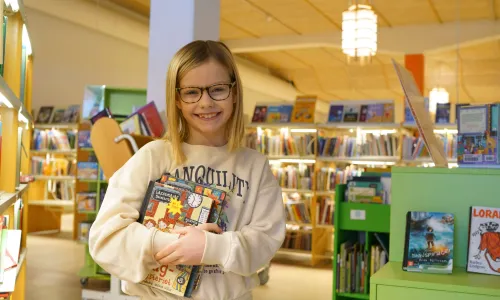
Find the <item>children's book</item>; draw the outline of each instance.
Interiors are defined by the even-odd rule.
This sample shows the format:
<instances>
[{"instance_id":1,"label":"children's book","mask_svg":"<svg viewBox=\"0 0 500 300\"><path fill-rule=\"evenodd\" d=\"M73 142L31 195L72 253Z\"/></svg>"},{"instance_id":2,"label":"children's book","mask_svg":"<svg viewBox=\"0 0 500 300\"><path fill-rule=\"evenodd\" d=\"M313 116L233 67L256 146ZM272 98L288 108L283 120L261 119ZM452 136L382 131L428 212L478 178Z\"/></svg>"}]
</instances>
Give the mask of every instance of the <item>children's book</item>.
<instances>
[{"instance_id":1,"label":"children's book","mask_svg":"<svg viewBox=\"0 0 500 300\"><path fill-rule=\"evenodd\" d=\"M403 260L403 270L415 272L434 273L452 273L453 266L454 230L454 215L450 213L434 212L410 211L406 217L406 232L404 253Z\"/></svg>"},{"instance_id":2,"label":"children's book","mask_svg":"<svg viewBox=\"0 0 500 300\"><path fill-rule=\"evenodd\" d=\"M360 110L359 112L360 106L358 105L354 105L350 104L352 105L346 105L344 106L344 110L343 121L346 122L358 122L359 118L359 116Z\"/></svg>"},{"instance_id":3,"label":"children's book","mask_svg":"<svg viewBox=\"0 0 500 300\"><path fill-rule=\"evenodd\" d=\"M298 123L314 123L316 107L316 97L309 97L305 96L303 97L297 97L291 118L291 122Z\"/></svg>"},{"instance_id":4,"label":"children's book","mask_svg":"<svg viewBox=\"0 0 500 300\"><path fill-rule=\"evenodd\" d=\"M500 208L473 206L470 211L469 237L468 252L468 259L466 269L469 272L496 275L500 275L500 232L499 228L500 220Z\"/></svg>"},{"instance_id":5,"label":"children's book","mask_svg":"<svg viewBox=\"0 0 500 300\"><path fill-rule=\"evenodd\" d=\"M280 122L282 122L286 123L290 122L292 113L293 111L293 105L292 105L285 104L280 106Z\"/></svg>"},{"instance_id":6,"label":"children's book","mask_svg":"<svg viewBox=\"0 0 500 300\"><path fill-rule=\"evenodd\" d=\"M271 123L275 123L280 122L281 118L280 113L280 105L270 105L267 107L267 111L266 122Z\"/></svg>"},{"instance_id":7,"label":"children's book","mask_svg":"<svg viewBox=\"0 0 500 300\"><path fill-rule=\"evenodd\" d=\"M222 217L222 210L228 198L226 192L220 189L207 185L185 180L175 177L168 173L164 173L160 179L159 182L164 184L174 189L181 191L185 190L190 192L209 197L214 200L214 203L211 210L208 222L217 224L224 230L225 228L224 221ZM186 291L184 296L189 298L192 294L192 292L198 288L203 270L203 266L193 266L190 279L187 286Z\"/></svg>"},{"instance_id":8,"label":"children's book","mask_svg":"<svg viewBox=\"0 0 500 300\"><path fill-rule=\"evenodd\" d=\"M449 124L450 122L450 112L451 104L449 103L438 103L437 102L436 107L435 124Z\"/></svg>"},{"instance_id":9,"label":"children's book","mask_svg":"<svg viewBox=\"0 0 500 300\"><path fill-rule=\"evenodd\" d=\"M381 123L383 119L384 111L384 104L380 103L378 104L369 104L367 108L367 111L366 122L373 123Z\"/></svg>"},{"instance_id":10,"label":"children's book","mask_svg":"<svg viewBox=\"0 0 500 300\"><path fill-rule=\"evenodd\" d=\"M385 123L390 123L394 122L394 103L384 103L383 106L383 113L382 122Z\"/></svg>"},{"instance_id":11,"label":"children's book","mask_svg":"<svg viewBox=\"0 0 500 300\"><path fill-rule=\"evenodd\" d=\"M500 167L500 160L498 150L498 136L499 108L499 104L490 104L486 105L481 105L461 106L458 111L459 116L458 120L457 149L457 156L459 167Z\"/></svg>"},{"instance_id":12,"label":"children's book","mask_svg":"<svg viewBox=\"0 0 500 300\"><path fill-rule=\"evenodd\" d=\"M344 105L338 105L332 104L330 107L329 111L328 122L342 122L343 119L343 115Z\"/></svg>"},{"instance_id":13,"label":"children's book","mask_svg":"<svg viewBox=\"0 0 500 300\"><path fill-rule=\"evenodd\" d=\"M267 111L267 106L263 105L256 105L252 119L253 124L254 123L257 122L261 123L266 121Z\"/></svg>"},{"instance_id":14,"label":"children's book","mask_svg":"<svg viewBox=\"0 0 500 300\"><path fill-rule=\"evenodd\" d=\"M139 217L138 222L149 228L154 227L161 231L168 232L177 227L196 226L208 222L214 201L212 198L182 189L175 189L170 186L159 182L151 181L142 204ZM180 296L185 296L186 290L192 274L193 266L185 265L173 265L171 266L162 266L151 271L141 284L148 286Z\"/></svg>"}]
</instances>

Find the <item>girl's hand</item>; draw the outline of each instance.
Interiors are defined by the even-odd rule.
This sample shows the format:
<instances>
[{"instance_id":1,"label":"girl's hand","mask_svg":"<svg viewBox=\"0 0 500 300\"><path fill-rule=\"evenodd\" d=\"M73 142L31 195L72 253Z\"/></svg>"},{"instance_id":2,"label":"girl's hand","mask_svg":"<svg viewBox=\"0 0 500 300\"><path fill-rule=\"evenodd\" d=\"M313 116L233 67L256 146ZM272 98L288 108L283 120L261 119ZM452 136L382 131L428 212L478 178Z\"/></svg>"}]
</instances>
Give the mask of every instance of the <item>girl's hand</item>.
<instances>
[{"instance_id":1,"label":"girl's hand","mask_svg":"<svg viewBox=\"0 0 500 300\"><path fill-rule=\"evenodd\" d=\"M215 224L202 224L202 225L178 228L172 230L172 233L180 234L180 238L160 251L155 255L155 259L162 265L176 265L180 264L187 265L200 265L203 255L206 243L204 230L211 231L216 233L220 233L223 231Z\"/></svg>"}]
</instances>

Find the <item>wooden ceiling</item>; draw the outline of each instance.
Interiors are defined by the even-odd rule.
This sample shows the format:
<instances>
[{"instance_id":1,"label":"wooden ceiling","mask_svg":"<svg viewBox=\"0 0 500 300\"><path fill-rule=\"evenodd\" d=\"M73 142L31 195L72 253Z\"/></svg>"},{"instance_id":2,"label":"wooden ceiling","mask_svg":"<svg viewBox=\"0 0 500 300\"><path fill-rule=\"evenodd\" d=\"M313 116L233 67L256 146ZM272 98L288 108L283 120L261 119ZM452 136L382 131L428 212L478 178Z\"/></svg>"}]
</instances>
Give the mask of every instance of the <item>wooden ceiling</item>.
<instances>
[{"instance_id":1,"label":"wooden ceiling","mask_svg":"<svg viewBox=\"0 0 500 300\"><path fill-rule=\"evenodd\" d=\"M270 69L278 76L293 82L299 91L306 94L316 94L319 98L327 101L341 99L402 99L402 91L390 61L391 57L403 64L405 53L378 53L370 64L362 66L347 63L345 57L338 47L315 47L309 48L238 53L238 55L253 61ZM342 12L347 8L349 2L345 0L221 0L220 40L244 40L283 36L302 36L324 34L337 34L341 29ZM451 101L455 102L458 96L461 102L487 102L496 101L496 95L500 94L500 42L495 38L471 45L465 45L446 50L429 52L425 57L426 65L425 83L427 91L436 86L445 87L450 94ZM380 29L406 26L421 26L459 21L464 23L471 21L496 20L500 14L500 3L495 0L371 0L378 17ZM146 17L149 13L149 0L109 0Z\"/></svg>"}]
</instances>

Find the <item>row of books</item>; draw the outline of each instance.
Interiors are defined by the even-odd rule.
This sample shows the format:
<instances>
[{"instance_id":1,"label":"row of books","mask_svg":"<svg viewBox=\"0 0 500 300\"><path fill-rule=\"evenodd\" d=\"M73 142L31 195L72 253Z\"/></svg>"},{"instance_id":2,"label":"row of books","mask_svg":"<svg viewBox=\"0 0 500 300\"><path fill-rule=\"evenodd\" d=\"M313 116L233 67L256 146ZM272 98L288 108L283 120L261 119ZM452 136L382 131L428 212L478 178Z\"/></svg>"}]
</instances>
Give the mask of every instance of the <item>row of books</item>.
<instances>
[{"instance_id":1,"label":"row of books","mask_svg":"<svg viewBox=\"0 0 500 300\"><path fill-rule=\"evenodd\" d=\"M314 167L310 165L300 165L289 165L284 167L272 166L271 168L274 175L278 182L282 188L312 190L312 175L314 172Z\"/></svg>"},{"instance_id":2,"label":"row of books","mask_svg":"<svg viewBox=\"0 0 500 300\"><path fill-rule=\"evenodd\" d=\"M283 243L281 248L307 251L311 251L312 249L312 233L310 232L298 231L294 230L286 231L286 235Z\"/></svg>"},{"instance_id":3,"label":"row of books","mask_svg":"<svg viewBox=\"0 0 500 300\"><path fill-rule=\"evenodd\" d=\"M31 172L33 175L56 176L74 176L76 173L76 167L74 159L58 158L47 158L35 156L31 158Z\"/></svg>"},{"instance_id":4,"label":"row of books","mask_svg":"<svg viewBox=\"0 0 500 300\"><path fill-rule=\"evenodd\" d=\"M290 201L285 203L286 211L286 218L288 222L290 222L302 224L311 224L311 213L309 204L303 201L292 202Z\"/></svg>"},{"instance_id":5,"label":"row of books","mask_svg":"<svg viewBox=\"0 0 500 300\"><path fill-rule=\"evenodd\" d=\"M324 167L318 170L316 177L316 191L335 191L336 185L339 184L346 184L348 179L354 176L360 176L363 171L356 166L352 165L344 168L345 169L337 168L330 168Z\"/></svg>"},{"instance_id":6,"label":"row of books","mask_svg":"<svg viewBox=\"0 0 500 300\"><path fill-rule=\"evenodd\" d=\"M81 161L77 163L77 178L81 180L106 180L104 173L99 171L101 169L100 168L97 162L91 161Z\"/></svg>"},{"instance_id":7,"label":"row of books","mask_svg":"<svg viewBox=\"0 0 500 300\"><path fill-rule=\"evenodd\" d=\"M316 97L303 96L305 97L297 97L294 104L285 104L287 103L266 105L256 104L252 118L252 123L290 123L288 122L297 123L314 123L316 107Z\"/></svg>"},{"instance_id":8,"label":"row of books","mask_svg":"<svg viewBox=\"0 0 500 300\"><path fill-rule=\"evenodd\" d=\"M348 135L332 137L318 137L318 147L317 152L319 156L340 157L380 156L396 156L399 143L399 136L391 134L376 135L370 133L360 138L354 137Z\"/></svg>"},{"instance_id":9,"label":"row of books","mask_svg":"<svg viewBox=\"0 0 500 300\"><path fill-rule=\"evenodd\" d=\"M311 134L295 135L290 135L282 132L278 135L273 135L268 133L260 134L256 132L246 134L246 146L249 148L254 149L264 154L277 156L288 155L300 156L313 155L313 143L315 136Z\"/></svg>"},{"instance_id":10,"label":"row of books","mask_svg":"<svg viewBox=\"0 0 500 300\"><path fill-rule=\"evenodd\" d=\"M340 245L340 253L337 254L336 281L336 289L337 293L359 293L364 294L368 292L368 277L370 277L378 271L387 261L387 253L378 245L371 245L368 251L365 247L366 245L362 243L347 241Z\"/></svg>"},{"instance_id":11,"label":"row of books","mask_svg":"<svg viewBox=\"0 0 500 300\"><path fill-rule=\"evenodd\" d=\"M333 225L334 220L334 216L335 206L334 198L330 196L321 196L317 198L316 203L317 204L316 208L316 221L317 225Z\"/></svg>"},{"instance_id":12,"label":"row of books","mask_svg":"<svg viewBox=\"0 0 500 300\"><path fill-rule=\"evenodd\" d=\"M53 106L43 106L39 109L35 123L40 124L49 124L72 123L78 123L80 118L80 105L72 105L66 108L57 108Z\"/></svg>"},{"instance_id":13,"label":"row of books","mask_svg":"<svg viewBox=\"0 0 500 300\"><path fill-rule=\"evenodd\" d=\"M75 149L75 143L76 137L75 132L71 131L62 131L54 129L46 130L34 129L33 134L33 143L32 150L70 150Z\"/></svg>"},{"instance_id":14,"label":"row of books","mask_svg":"<svg viewBox=\"0 0 500 300\"><path fill-rule=\"evenodd\" d=\"M418 158L429 158L430 160L430 155L428 151L422 138L418 137L404 136L402 144L402 158L405 160L414 160ZM457 159L457 134L436 134L443 144L444 148L444 152L448 159Z\"/></svg>"},{"instance_id":15,"label":"row of books","mask_svg":"<svg viewBox=\"0 0 500 300\"><path fill-rule=\"evenodd\" d=\"M333 123L343 122L376 123L394 123L394 104L392 101L388 101L377 103L364 103L361 101L352 101L347 103L332 102L329 109L328 122Z\"/></svg>"},{"instance_id":16,"label":"row of books","mask_svg":"<svg viewBox=\"0 0 500 300\"><path fill-rule=\"evenodd\" d=\"M355 176L348 180L347 181L347 185L346 194L343 200L349 202L362 203L391 204L391 178L390 173L369 173L365 172L360 176Z\"/></svg>"}]
</instances>

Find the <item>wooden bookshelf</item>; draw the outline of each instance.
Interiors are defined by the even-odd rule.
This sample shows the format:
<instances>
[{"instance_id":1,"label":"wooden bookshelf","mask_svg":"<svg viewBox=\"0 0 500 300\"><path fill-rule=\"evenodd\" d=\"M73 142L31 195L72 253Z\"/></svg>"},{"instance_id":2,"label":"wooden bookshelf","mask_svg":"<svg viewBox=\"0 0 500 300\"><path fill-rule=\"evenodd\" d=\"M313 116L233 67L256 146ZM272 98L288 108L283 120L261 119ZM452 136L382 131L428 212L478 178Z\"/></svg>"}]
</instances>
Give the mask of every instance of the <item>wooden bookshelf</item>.
<instances>
[{"instance_id":1,"label":"wooden bookshelf","mask_svg":"<svg viewBox=\"0 0 500 300\"><path fill-rule=\"evenodd\" d=\"M27 260L25 259L27 251L28 213L29 209L27 198L31 190L31 184L20 184L20 174L30 174L29 152L31 141L33 119L31 115L32 87L32 68L34 56L29 39L29 27L27 23L23 1L19 0L19 10L13 11L10 6L4 5L2 24L7 27L2 43L5 50L3 63L0 67L0 119L2 123L0 169L0 214L9 216L9 229L22 229L20 252L17 268L5 272L6 276L15 276L15 287L11 294L9 299L16 300L25 300L26 276ZM14 204L21 200L23 204L22 213L22 224L14 224L14 215L18 215ZM7 272L13 272L8 275Z\"/></svg>"}]
</instances>

